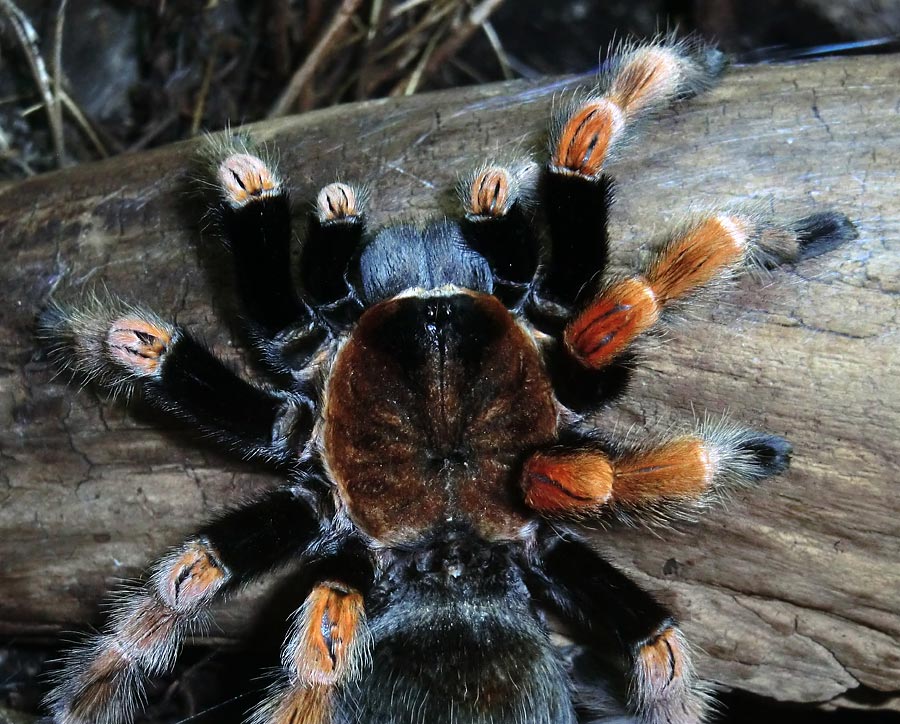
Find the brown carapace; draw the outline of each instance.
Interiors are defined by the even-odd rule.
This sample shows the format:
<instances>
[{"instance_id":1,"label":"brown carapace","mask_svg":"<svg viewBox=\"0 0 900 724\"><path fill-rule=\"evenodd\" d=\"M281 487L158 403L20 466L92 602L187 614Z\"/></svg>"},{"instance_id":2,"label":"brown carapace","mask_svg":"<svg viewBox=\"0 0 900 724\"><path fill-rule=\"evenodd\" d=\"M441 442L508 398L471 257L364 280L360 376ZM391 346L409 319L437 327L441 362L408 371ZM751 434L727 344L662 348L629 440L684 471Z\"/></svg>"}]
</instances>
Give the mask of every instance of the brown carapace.
<instances>
[{"instance_id":1,"label":"brown carapace","mask_svg":"<svg viewBox=\"0 0 900 724\"><path fill-rule=\"evenodd\" d=\"M439 291L435 294L409 296L383 301L364 312L352 334L339 351L329 378L324 412L323 459L349 513L361 530L382 544L412 544L443 524L466 525L488 542L518 539L531 518L514 481L525 453L555 440L558 411L537 345L495 297L478 293L453 294Z\"/></svg>"},{"instance_id":2,"label":"brown carapace","mask_svg":"<svg viewBox=\"0 0 900 724\"><path fill-rule=\"evenodd\" d=\"M671 312L760 260L802 262L855 236L846 217L826 210L785 225L740 208L705 214L665 240L647 264L630 276L610 278L606 270L611 181L603 170L649 115L709 86L723 65L721 54L700 42L667 39L622 49L609 59L598 87L565 103L551 134L549 160L542 166L530 159L483 164L461 183L461 219L368 230L362 188L344 182L325 185L314 200L300 254L299 285L291 270L291 213L282 175L241 137L214 146L215 212L234 268L249 334L260 360L282 384L280 388L251 385L225 366L186 330L114 298L95 298L77 307L52 304L41 319L42 336L59 364L116 392L132 394L246 458L257 458L284 471L285 485L223 514L157 561L144 583L122 596L106 626L66 656L48 703L57 724L126 724L141 704L147 679L170 670L183 638L203 625L213 602L289 559L304 567L309 587L299 595L277 678L249 717L251 724L571 724L609 719L637 724L700 724L707 714L708 689L694 677L688 648L673 614L590 548L570 522L664 524L695 516L724 494L785 470L791 447L782 438L727 422L706 422L652 444L627 445L591 425L592 414L621 394L636 363L636 342L666 325ZM551 641L548 621L556 619L574 637L576 648L565 655ZM609 664L579 668L582 660Z\"/></svg>"}]
</instances>

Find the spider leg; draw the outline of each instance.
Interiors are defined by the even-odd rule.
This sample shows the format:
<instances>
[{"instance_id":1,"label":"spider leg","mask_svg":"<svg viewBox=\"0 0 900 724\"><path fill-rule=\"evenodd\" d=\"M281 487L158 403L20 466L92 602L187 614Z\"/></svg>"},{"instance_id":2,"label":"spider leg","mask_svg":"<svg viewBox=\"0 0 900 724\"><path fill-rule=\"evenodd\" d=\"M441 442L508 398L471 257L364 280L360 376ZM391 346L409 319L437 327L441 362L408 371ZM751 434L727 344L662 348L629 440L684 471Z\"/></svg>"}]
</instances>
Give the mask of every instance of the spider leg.
<instances>
[{"instance_id":1,"label":"spider leg","mask_svg":"<svg viewBox=\"0 0 900 724\"><path fill-rule=\"evenodd\" d=\"M94 298L78 309L52 305L41 317L41 334L59 366L89 380L95 380L117 394L139 392L152 407L176 416L244 456L258 456L275 463L284 463L294 459L310 434L313 421L313 401L298 393L272 392L249 384L228 368L182 328L164 321L151 312L133 307L113 298Z\"/></svg>"},{"instance_id":2,"label":"spider leg","mask_svg":"<svg viewBox=\"0 0 900 724\"><path fill-rule=\"evenodd\" d=\"M664 307L715 280L733 274L746 259L750 248L750 240L756 226L750 218L734 215L719 214L705 218L682 233L676 235L660 250L641 275L610 283L569 322L563 334L565 348L584 366L595 369L601 368L617 357L641 334L647 331L658 322Z\"/></svg>"},{"instance_id":3,"label":"spider leg","mask_svg":"<svg viewBox=\"0 0 900 724\"><path fill-rule=\"evenodd\" d=\"M462 180L458 189L464 210L464 217L460 225L467 244L487 260L494 278L494 292L507 306L512 307L519 303L528 290L537 273L539 258L539 241L533 230L531 216L528 210L537 173L537 166L529 160L523 160L510 165L486 164Z\"/></svg>"},{"instance_id":4,"label":"spider leg","mask_svg":"<svg viewBox=\"0 0 900 724\"><path fill-rule=\"evenodd\" d=\"M573 536L547 536L542 556L543 579L533 587L540 598L574 628L576 637L583 637L589 643L603 648L612 636L624 655L628 682L627 706L641 724L700 724L708 707L708 696L704 686L695 680L689 651L672 613L626 576Z\"/></svg>"},{"instance_id":5,"label":"spider leg","mask_svg":"<svg viewBox=\"0 0 900 724\"><path fill-rule=\"evenodd\" d=\"M288 193L273 164L250 152L245 141L236 138L223 149L212 149L211 154L220 158L215 174L218 200L213 210L227 246L234 260L238 291L248 315L253 340L263 360L275 371L296 372L304 368L336 325L342 326L357 310L346 276L351 259L358 251L365 229L363 217L364 191L343 183L332 183L321 189L310 217L307 236L300 250L300 282L302 295L298 295L292 278L290 255L291 227Z\"/></svg>"},{"instance_id":6,"label":"spider leg","mask_svg":"<svg viewBox=\"0 0 900 724\"><path fill-rule=\"evenodd\" d=\"M302 722L306 724L328 724L332 721L333 697L337 687L356 680L368 664L371 656L372 638L367 625L363 595L359 590L342 582L327 580L317 584L297 612L282 651L283 679L270 688L268 696L256 710L250 720L250 724L282 724L286 722Z\"/></svg>"},{"instance_id":7,"label":"spider leg","mask_svg":"<svg viewBox=\"0 0 900 724\"><path fill-rule=\"evenodd\" d=\"M169 672L185 637L205 624L211 602L291 556L313 556L328 544L320 526L320 514L305 488L279 489L208 524L152 566L147 582L118 601L113 615L101 633L93 636L65 656L54 687L47 700L58 724L118 724L130 721L143 700L146 679Z\"/></svg>"},{"instance_id":8,"label":"spider leg","mask_svg":"<svg viewBox=\"0 0 900 724\"><path fill-rule=\"evenodd\" d=\"M729 491L750 485L785 470L790 462L791 445L780 437L743 428L722 421L702 424L693 434L674 437L658 445L620 451L589 439L536 451L524 463L521 479L526 504L543 515L579 518L610 515L626 521L665 522L674 518L693 518L711 503L728 495Z\"/></svg>"},{"instance_id":9,"label":"spider leg","mask_svg":"<svg viewBox=\"0 0 900 724\"><path fill-rule=\"evenodd\" d=\"M315 209L310 215L307 237L301 248L300 277L305 297L313 304L319 306L333 304L347 298L351 291L347 278L348 269L353 258L359 251L365 232L364 210L366 195L364 189L336 181L323 187L317 195Z\"/></svg>"},{"instance_id":10,"label":"spider leg","mask_svg":"<svg viewBox=\"0 0 900 724\"><path fill-rule=\"evenodd\" d=\"M710 86L724 65L721 53L699 42L665 38L659 42L625 49L612 58L601 82L602 92L573 99L566 107L551 137L551 159L544 179L542 200L550 229L551 245L546 272L539 284L538 298L568 306L579 303L591 292L592 283L603 271L608 255L607 214L612 198L612 181L603 171L605 161L619 152L633 134L640 121L679 98Z\"/></svg>"},{"instance_id":11,"label":"spider leg","mask_svg":"<svg viewBox=\"0 0 900 724\"><path fill-rule=\"evenodd\" d=\"M660 248L641 272L634 276L609 282L568 321L555 346L548 348L548 367L559 383L557 390L561 401L579 411L590 408L599 394L605 393L602 383L609 377L605 370L616 371L629 359L633 342L665 320L665 313L696 294L740 273L753 263L770 267L785 261L798 261L824 252L856 236L856 230L845 216L832 212L818 213L782 228L748 213L723 213L704 216L673 236Z\"/></svg>"},{"instance_id":12,"label":"spider leg","mask_svg":"<svg viewBox=\"0 0 900 724\"><path fill-rule=\"evenodd\" d=\"M272 164L255 155L243 138L235 138L223 147L210 149L210 154L216 157L215 183L218 199L212 210L234 262L238 292L255 332L263 339L271 339L289 327L301 327L312 321L311 311L299 300L292 280L290 258L291 225L289 196L285 185Z\"/></svg>"}]
</instances>

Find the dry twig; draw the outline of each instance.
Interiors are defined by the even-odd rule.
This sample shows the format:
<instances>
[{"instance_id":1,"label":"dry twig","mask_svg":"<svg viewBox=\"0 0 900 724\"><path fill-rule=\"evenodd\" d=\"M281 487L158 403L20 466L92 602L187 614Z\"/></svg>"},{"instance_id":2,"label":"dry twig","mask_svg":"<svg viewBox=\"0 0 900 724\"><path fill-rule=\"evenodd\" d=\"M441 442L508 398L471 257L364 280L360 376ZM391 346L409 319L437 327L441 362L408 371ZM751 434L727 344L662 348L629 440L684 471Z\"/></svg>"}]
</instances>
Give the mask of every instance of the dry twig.
<instances>
[{"instance_id":1,"label":"dry twig","mask_svg":"<svg viewBox=\"0 0 900 724\"><path fill-rule=\"evenodd\" d=\"M287 114L297 100L312 77L320 61L327 55L342 32L361 4L361 0L344 0L335 14L330 24L306 59L293 75L287 86L268 114L269 118L279 117Z\"/></svg>"},{"instance_id":2,"label":"dry twig","mask_svg":"<svg viewBox=\"0 0 900 724\"><path fill-rule=\"evenodd\" d=\"M473 8L464 22L433 54L423 70L423 74L426 78L439 68L465 44L469 39L489 18L492 13L502 4L504 0L484 0Z\"/></svg>"},{"instance_id":3,"label":"dry twig","mask_svg":"<svg viewBox=\"0 0 900 724\"><path fill-rule=\"evenodd\" d=\"M62 129L62 106L61 101L62 79L63 75L61 57L62 51L63 33L67 0L60 0L57 11L54 32L52 60L53 86L53 102L51 107L54 120L53 126L59 130L58 162L60 167L64 165L64 135Z\"/></svg>"},{"instance_id":4,"label":"dry twig","mask_svg":"<svg viewBox=\"0 0 900 724\"><path fill-rule=\"evenodd\" d=\"M11 0L0 0L0 7L8 18L27 60L47 114L58 166L62 167L64 150L63 133L58 105L58 98L54 96L51 79L39 49L39 38L30 21L23 11ZM61 21L59 21L58 30L61 34ZM60 8L64 9L64 1Z\"/></svg>"}]
</instances>

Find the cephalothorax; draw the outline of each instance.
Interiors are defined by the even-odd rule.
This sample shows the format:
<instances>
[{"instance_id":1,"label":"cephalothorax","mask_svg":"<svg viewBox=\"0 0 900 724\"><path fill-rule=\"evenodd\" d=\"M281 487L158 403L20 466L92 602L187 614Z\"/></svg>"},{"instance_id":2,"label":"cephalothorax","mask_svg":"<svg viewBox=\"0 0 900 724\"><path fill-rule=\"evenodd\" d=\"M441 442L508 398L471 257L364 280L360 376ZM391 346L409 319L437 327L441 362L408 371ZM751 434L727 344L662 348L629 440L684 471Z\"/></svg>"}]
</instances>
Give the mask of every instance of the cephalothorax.
<instances>
[{"instance_id":1,"label":"cephalothorax","mask_svg":"<svg viewBox=\"0 0 900 724\"><path fill-rule=\"evenodd\" d=\"M610 181L602 165L625 142L637 123L673 100L703 90L723 66L720 54L700 43L666 40L624 49L612 58L598 88L567 103L551 135L551 160L542 168L530 160L481 166L461 182L462 219L367 231L361 189L342 183L327 184L318 195L300 255L299 292L289 265L290 213L284 182L244 138L231 138L214 149L215 210L237 272L238 287L260 359L287 384L281 390L250 385L229 370L184 330L145 310L106 297L75 308L53 304L42 318L42 333L59 363L114 390L137 391L146 403L176 415L241 455L259 458L286 470L287 484L211 523L154 564L145 582L118 606L105 629L69 654L49 703L59 724L112 724L131 720L146 678L168 671L185 636L202 622L213 599L292 557L305 564L314 583L299 606L284 645L282 674L249 719L256 724L374 724L430 722L469 724L571 724L616 716L647 724L703 722L708 696L693 676L688 649L672 614L558 523L572 518L659 522L694 514L729 489L784 471L791 447L776 436L719 422L648 446L626 446L588 425L589 414L621 394L631 371L634 342L662 324L673 307L746 267L814 256L856 235L845 216L825 211L782 226L744 209L704 214L674 233L633 277L605 278ZM621 701L592 697L590 677L575 676L550 640L544 613L561 620L581 647L621 660L624 673Z\"/></svg>"}]
</instances>

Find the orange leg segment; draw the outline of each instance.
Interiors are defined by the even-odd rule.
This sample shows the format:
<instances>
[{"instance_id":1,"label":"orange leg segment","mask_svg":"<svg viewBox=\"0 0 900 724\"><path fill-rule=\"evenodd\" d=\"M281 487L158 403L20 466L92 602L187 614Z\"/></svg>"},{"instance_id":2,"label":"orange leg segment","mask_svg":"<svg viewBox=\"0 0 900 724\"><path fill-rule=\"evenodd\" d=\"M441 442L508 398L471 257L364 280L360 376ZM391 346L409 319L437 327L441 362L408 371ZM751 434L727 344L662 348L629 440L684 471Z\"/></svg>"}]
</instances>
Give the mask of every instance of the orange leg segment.
<instances>
[{"instance_id":1,"label":"orange leg segment","mask_svg":"<svg viewBox=\"0 0 900 724\"><path fill-rule=\"evenodd\" d=\"M650 46L637 50L628 57L616 74L610 88L609 95L629 116L633 116L667 102L677 95L685 73L685 58L673 48Z\"/></svg>"},{"instance_id":2,"label":"orange leg segment","mask_svg":"<svg viewBox=\"0 0 900 724\"><path fill-rule=\"evenodd\" d=\"M705 441L697 437L682 437L654 448L614 460L600 450L570 450L554 449L536 452L525 462L521 480L526 504L534 510L549 515L577 517L599 512L603 507L632 509L655 504L663 500L699 499L711 486L716 472L713 453Z\"/></svg>"},{"instance_id":3,"label":"orange leg segment","mask_svg":"<svg viewBox=\"0 0 900 724\"><path fill-rule=\"evenodd\" d=\"M612 285L569 324L564 333L564 343L574 356L588 367L599 368L607 364L621 353L634 338L652 327L659 318L660 308L653 290L647 282L639 278L630 278Z\"/></svg>"},{"instance_id":4,"label":"orange leg segment","mask_svg":"<svg viewBox=\"0 0 900 724\"><path fill-rule=\"evenodd\" d=\"M597 178L610 151L623 136L627 123L644 112L663 106L678 96L681 91L687 68L692 62L676 48L661 45L640 48L624 56L616 68L607 92L602 97L589 99L571 113L554 139L550 170L555 173L576 175L590 179Z\"/></svg>"},{"instance_id":5,"label":"orange leg segment","mask_svg":"<svg viewBox=\"0 0 900 724\"><path fill-rule=\"evenodd\" d=\"M503 216L516 200L513 188L514 182L511 174L506 168L492 166L482 170L475 174L467 188L463 190L463 195L466 215L476 218L495 218Z\"/></svg>"},{"instance_id":6,"label":"orange leg segment","mask_svg":"<svg viewBox=\"0 0 900 724\"><path fill-rule=\"evenodd\" d=\"M354 589L337 582L329 581L316 585L299 611L282 654L283 664L288 674L288 680L272 688L270 694L251 718L251 724L328 724L332 718L334 688L337 684L351 680L358 674L368 655L370 636L367 628L362 595Z\"/></svg>"},{"instance_id":7,"label":"orange leg segment","mask_svg":"<svg viewBox=\"0 0 900 724\"><path fill-rule=\"evenodd\" d=\"M351 185L336 182L327 185L320 190L316 199L316 212L321 223L344 221L357 219L362 212L360 195Z\"/></svg>"},{"instance_id":8,"label":"orange leg segment","mask_svg":"<svg viewBox=\"0 0 900 724\"><path fill-rule=\"evenodd\" d=\"M225 198L231 205L238 207L246 204L253 200L277 193L282 184L272 169L263 160L252 154L242 152L232 154L223 160L217 170L217 178Z\"/></svg>"},{"instance_id":9,"label":"orange leg segment","mask_svg":"<svg viewBox=\"0 0 900 724\"><path fill-rule=\"evenodd\" d=\"M357 591L334 581L317 585L312 591L300 611L291 637L284 651L284 664L298 680L331 685L347 675L358 662L353 659L357 654L359 636L365 633L365 617L362 595Z\"/></svg>"},{"instance_id":10,"label":"orange leg segment","mask_svg":"<svg viewBox=\"0 0 900 724\"><path fill-rule=\"evenodd\" d=\"M661 498L698 498L711 486L715 470L709 450L702 439L686 437L671 441L657 448L633 454L616 461L613 489L614 504L626 507L637 507L644 504L649 504Z\"/></svg>"},{"instance_id":11,"label":"orange leg segment","mask_svg":"<svg viewBox=\"0 0 900 724\"><path fill-rule=\"evenodd\" d=\"M569 323L564 333L564 342L572 354L585 366L598 369L610 363L638 336L655 325L665 304L678 299L721 276L726 275L743 261L754 226L747 218L730 215L718 215L707 218L670 242L657 254L642 276L629 278L609 286Z\"/></svg>"},{"instance_id":12,"label":"orange leg segment","mask_svg":"<svg viewBox=\"0 0 900 724\"><path fill-rule=\"evenodd\" d=\"M642 722L670 722L674 724L697 724L703 720L708 704L706 689L695 682L688 649L679 629L671 624L656 636L639 647L634 658L632 677L633 685L629 694L631 708L642 714Z\"/></svg>"},{"instance_id":13,"label":"orange leg segment","mask_svg":"<svg viewBox=\"0 0 900 724\"><path fill-rule=\"evenodd\" d=\"M142 697L146 679L170 669L183 639L202 617L205 607L230 577L230 572L219 563L216 551L205 541L191 540L158 563L149 585L123 599L103 634L68 655L59 679L59 685L50 696L49 703L59 724L107 723L119 720L117 712L133 711Z\"/></svg>"},{"instance_id":14,"label":"orange leg segment","mask_svg":"<svg viewBox=\"0 0 900 724\"><path fill-rule=\"evenodd\" d=\"M270 696L250 718L249 724L330 724L332 718L331 687L323 684L312 684L308 685L298 685L272 689Z\"/></svg>"},{"instance_id":15,"label":"orange leg segment","mask_svg":"<svg viewBox=\"0 0 900 724\"><path fill-rule=\"evenodd\" d=\"M575 174L587 177L594 177L600 175L609 147L624 127L624 117L622 109L613 100L604 97L587 103L570 117L556 142L550 168L555 172Z\"/></svg>"},{"instance_id":16,"label":"orange leg segment","mask_svg":"<svg viewBox=\"0 0 900 724\"><path fill-rule=\"evenodd\" d=\"M596 510L608 501L612 493L613 475L613 462L601 451L552 451L536 452L526 461L523 472L522 481L526 504L533 509L548 514L577 515Z\"/></svg>"},{"instance_id":17,"label":"orange leg segment","mask_svg":"<svg viewBox=\"0 0 900 724\"><path fill-rule=\"evenodd\" d=\"M718 215L706 219L681 236L674 239L661 250L646 272L647 279L662 304L679 298L714 279L743 261L750 236L755 226L748 218L731 215Z\"/></svg>"}]
</instances>

